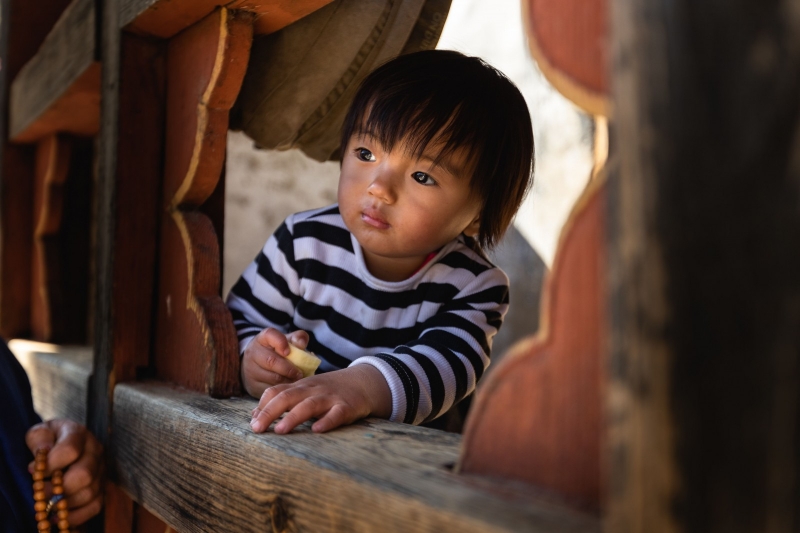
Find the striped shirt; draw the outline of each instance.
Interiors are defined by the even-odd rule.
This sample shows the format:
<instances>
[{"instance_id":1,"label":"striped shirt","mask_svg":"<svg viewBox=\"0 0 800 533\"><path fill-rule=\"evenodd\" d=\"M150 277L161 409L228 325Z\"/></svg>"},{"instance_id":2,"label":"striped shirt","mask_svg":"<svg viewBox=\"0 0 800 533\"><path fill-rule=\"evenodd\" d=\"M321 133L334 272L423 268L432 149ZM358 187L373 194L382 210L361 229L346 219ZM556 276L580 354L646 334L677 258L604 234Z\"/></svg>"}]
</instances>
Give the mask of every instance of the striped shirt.
<instances>
[{"instance_id":1,"label":"striped shirt","mask_svg":"<svg viewBox=\"0 0 800 533\"><path fill-rule=\"evenodd\" d=\"M344 224L337 205L290 215L272 236L232 289L227 301L235 323L242 352L259 331L271 326L285 333L301 329L309 333L308 349L321 358L320 373L358 364L370 364L382 373L392 391L392 421L419 424L434 419L473 391L488 365L492 341L508 308L508 277L470 246L470 240L462 235L447 244L417 272L404 281L390 282L376 278L367 270L360 246Z\"/></svg>"}]
</instances>

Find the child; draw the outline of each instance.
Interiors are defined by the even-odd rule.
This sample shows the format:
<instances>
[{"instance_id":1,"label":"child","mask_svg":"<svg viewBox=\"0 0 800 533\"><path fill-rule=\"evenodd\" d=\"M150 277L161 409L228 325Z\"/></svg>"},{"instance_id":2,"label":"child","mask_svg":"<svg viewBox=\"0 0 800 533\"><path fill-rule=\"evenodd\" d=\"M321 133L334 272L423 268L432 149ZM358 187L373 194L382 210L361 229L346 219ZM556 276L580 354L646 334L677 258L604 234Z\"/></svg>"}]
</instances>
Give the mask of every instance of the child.
<instances>
[{"instance_id":1,"label":"child","mask_svg":"<svg viewBox=\"0 0 800 533\"><path fill-rule=\"evenodd\" d=\"M521 94L507 78L481 60L452 51L434 50L401 56L379 67L363 81L346 116L342 131L341 170L337 205L290 215L243 274L228 297L243 354L241 376L247 393L261 398L250 425L259 433L288 411L273 431L285 434L304 421L318 417L311 430L320 433L371 415L416 425L434 419L473 391L488 364L492 339L500 327L508 305L508 277L482 254L503 236L532 182L533 136L528 109ZM286 358L290 343L319 355L323 361L316 375L305 378Z\"/></svg>"}]
</instances>

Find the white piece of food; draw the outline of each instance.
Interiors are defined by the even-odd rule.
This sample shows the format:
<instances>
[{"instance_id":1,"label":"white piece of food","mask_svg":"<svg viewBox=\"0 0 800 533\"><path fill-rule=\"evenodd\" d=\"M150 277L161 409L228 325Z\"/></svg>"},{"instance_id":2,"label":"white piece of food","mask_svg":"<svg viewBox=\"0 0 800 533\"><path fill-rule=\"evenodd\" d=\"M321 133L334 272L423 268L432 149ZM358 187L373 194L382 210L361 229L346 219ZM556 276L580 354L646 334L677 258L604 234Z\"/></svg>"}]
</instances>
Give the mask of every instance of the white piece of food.
<instances>
[{"instance_id":1,"label":"white piece of food","mask_svg":"<svg viewBox=\"0 0 800 533\"><path fill-rule=\"evenodd\" d=\"M312 353L303 350L291 344L290 345L290 353L286 358L302 371L304 377L308 377L314 374L321 362L319 358Z\"/></svg>"}]
</instances>

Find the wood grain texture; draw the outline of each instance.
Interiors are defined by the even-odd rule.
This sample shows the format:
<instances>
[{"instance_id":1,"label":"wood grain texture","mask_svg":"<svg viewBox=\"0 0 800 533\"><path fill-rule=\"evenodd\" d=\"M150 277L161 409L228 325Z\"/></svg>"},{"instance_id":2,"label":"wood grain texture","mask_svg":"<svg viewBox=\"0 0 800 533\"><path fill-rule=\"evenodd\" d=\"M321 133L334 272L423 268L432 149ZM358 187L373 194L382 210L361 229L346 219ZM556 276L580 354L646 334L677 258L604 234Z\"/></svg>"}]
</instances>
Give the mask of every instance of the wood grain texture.
<instances>
[{"instance_id":1,"label":"wood grain texture","mask_svg":"<svg viewBox=\"0 0 800 533\"><path fill-rule=\"evenodd\" d=\"M229 111L238 93L246 69L252 37L252 16L220 9L170 41L167 60L168 84L164 199L167 210L162 222L156 350L156 367L158 375L187 387L217 396L228 396L239 391L238 364L238 343L229 312L221 298L220 248L213 222L197 209L207 201L218 185L225 159Z\"/></svg>"},{"instance_id":2,"label":"wood grain texture","mask_svg":"<svg viewBox=\"0 0 800 533\"><path fill-rule=\"evenodd\" d=\"M329 3L332 0L149 0L121 0L122 24L129 31L164 38L169 38L198 22L220 7L251 12L256 15L254 30L258 33L270 33L278 30Z\"/></svg>"},{"instance_id":3,"label":"wood grain texture","mask_svg":"<svg viewBox=\"0 0 800 533\"><path fill-rule=\"evenodd\" d=\"M34 223L31 268L31 333L37 340L67 343L86 343L89 267L89 249L91 214L92 141L59 135L53 135L39 142L37 149L33 214Z\"/></svg>"},{"instance_id":4,"label":"wood grain texture","mask_svg":"<svg viewBox=\"0 0 800 533\"><path fill-rule=\"evenodd\" d=\"M800 14L789 1L766 4L736 0L723 4L616 0L612 2L615 105L615 122L611 156L619 165L610 175L611 354L609 432L612 472L608 530L634 533L691 532L800 532L800 245L800 175L798 133L800 126L800 33Z\"/></svg>"},{"instance_id":5,"label":"wood grain texture","mask_svg":"<svg viewBox=\"0 0 800 533\"><path fill-rule=\"evenodd\" d=\"M81 135L95 135L99 128L99 66L94 64L95 42L95 20L93 0L74 0L64 12L52 29L34 57L26 63L14 80L10 88L9 127L9 138L19 142L31 142L45 135L58 131L66 131Z\"/></svg>"},{"instance_id":6,"label":"wood grain texture","mask_svg":"<svg viewBox=\"0 0 800 533\"><path fill-rule=\"evenodd\" d=\"M161 384L121 384L115 390L112 452L114 469L123 486L139 502L179 531L251 532L268 530L279 531L428 531L491 532L495 531L598 532L600 522L554 504L536 501L532 494L511 483L495 483L452 474L446 467L456 459L460 439L458 435L371 419L327 434L312 434L307 423L291 435L254 434L249 427L249 413L256 404L252 399L215 400L199 394Z\"/></svg>"},{"instance_id":7,"label":"wood grain texture","mask_svg":"<svg viewBox=\"0 0 800 533\"><path fill-rule=\"evenodd\" d=\"M8 53L3 62L3 69L8 77L4 80L9 84L16 76L24 65L34 56L49 32L70 3L70 0L49 0L45 2L30 2L26 0L6 0L7 9L3 10L3 17L8 24Z\"/></svg>"},{"instance_id":8,"label":"wood grain texture","mask_svg":"<svg viewBox=\"0 0 800 533\"><path fill-rule=\"evenodd\" d=\"M608 51L608 0L563 0L556 2L545 0L522 0L522 17L528 40L528 46L541 71L552 85L567 98L590 114L607 116L609 112Z\"/></svg>"},{"instance_id":9,"label":"wood grain texture","mask_svg":"<svg viewBox=\"0 0 800 533\"><path fill-rule=\"evenodd\" d=\"M25 370L31 383L34 409L44 420L56 418L69 418L85 425L89 383L92 373L92 349L88 346L68 346L17 339L13 339L7 344Z\"/></svg>"},{"instance_id":10,"label":"wood grain texture","mask_svg":"<svg viewBox=\"0 0 800 533\"><path fill-rule=\"evenodd\" d=\"M35 162L35 151L33 147L19 146L5 144L3 151L0 204L0 335L7 339L29 334L30 329L32 285L31 278L31 268L33 240L33 191Z\"/></svg>"},{"instance_id":11,"label":"wood grain texture","mask_svg":"<svg viewBox=\"0 0 800 533\"><path fill-rule=\"evenodd\" d=\"M57 246L63 218L65 187L70 165L71 146L67 140L56 135L52 135L39 142L37 146L34 184L34 218L31 299L31 331L35 339L42 341L52 341L56 316L63 306L59 284L61 276Z\"/></svg>"},{"instance_id":12,"label":"wood grain texture","mask_svg":"<svg viewBox=\"0 0 800 533\"><path fill-rule=\"evenodd\" d=\"M166 93L166 52L164 44L123 32L121 44L119 95L120 100L116 176L118 200L116 209L114 275L113 339L114 379L117 383L136 379L137 372L150 366L156 284L159 223L163 166Z\"/></svg>"},{"instance_id":13,"label":"wood grain texture","mask_svg":"<svg viewBox=\"0 0 800 533\"><path fill-rule=\"evenodd\" d=\"M603 442L606 351L605 228L605 181L601 174L589 186L577 203L564 227L551 274L545 282L540 329L536 335L518 342L480 385L465 427L463 448L459 466L461 472L524 480L560 494L570 503L598 513L603 501L606 477L603 462Z\"/></svg>"}]
</instances>

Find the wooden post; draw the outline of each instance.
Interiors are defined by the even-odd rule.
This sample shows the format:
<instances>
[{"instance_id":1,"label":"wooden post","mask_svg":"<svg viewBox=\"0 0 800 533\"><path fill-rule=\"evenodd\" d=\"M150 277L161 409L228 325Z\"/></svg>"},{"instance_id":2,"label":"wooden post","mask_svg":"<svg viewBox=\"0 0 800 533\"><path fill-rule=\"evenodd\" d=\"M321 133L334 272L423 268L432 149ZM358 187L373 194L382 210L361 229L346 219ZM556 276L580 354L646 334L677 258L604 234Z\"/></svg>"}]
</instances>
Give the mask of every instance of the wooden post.
<instances>
[{"instance_id":1,"label":"wooden post","mask_svg":"<svg viewBox=\"0 0 800 533\"><path fill-rule=\"evenodd\" d=\"M613 291L611 384L609 421L611 472L608 530L622 533L800 531L800 164L800 14L795 3L737 0L721 3L614 0L612 9L615 130L612 147L618 167L610 176L611 286Z\"/></svg>"},{"instance_id":2,"label":"wooden post","mask_svg":"<svg viewBox=\"0 0 800 533\"><path fill-rule=\"evenodd\" d=\"M230 314L220 295L220 248L213 221L200 210L218 187L225 159L229 111L238 94L247 64L252 37L252 15L220 8L169 42L166 153L163 200L166 209L162 222L158 309L155 352L158 376L192 389L223 397L239 393L238 345Z\"/></svg>"}]
</instances>

